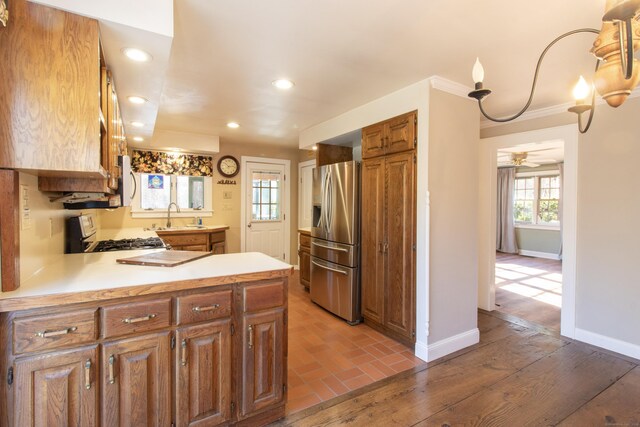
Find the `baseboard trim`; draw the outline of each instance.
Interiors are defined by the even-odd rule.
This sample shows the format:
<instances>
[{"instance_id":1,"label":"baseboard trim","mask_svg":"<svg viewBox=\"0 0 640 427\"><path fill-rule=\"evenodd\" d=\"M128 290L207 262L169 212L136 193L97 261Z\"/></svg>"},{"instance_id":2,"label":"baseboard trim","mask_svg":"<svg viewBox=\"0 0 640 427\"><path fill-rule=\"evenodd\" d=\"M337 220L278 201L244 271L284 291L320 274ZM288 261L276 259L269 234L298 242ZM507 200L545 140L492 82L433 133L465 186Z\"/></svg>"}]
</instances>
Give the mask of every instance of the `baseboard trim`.
<instances>
[{"instance_id":1,"label":"baseboard trim","mask_svg":"<svg viewBox=\"0 0 640 427\"><path fill-rule=\"evenodd\" d=\"M430 362L467 347L475 344L479 342L479 330L476 328L473 329L439 341L429 345L427 351L428 361ZM416 346L416 352L417 350L417 344Z\"/></svg>"},{"instance_id":2,"label":"baseboard trim","mask_svg":"<svg viewBox=\"0 0 640 427\"><path fill-rule=\"evenodd\" d=\"M546 259L559 260L561 259L559 255L554 253L550 253L534 251L526 250L519 250L518 253L522 256L527 256Z\"/></svg>"},{"instance_id":3,"label":"baseboard trim","mask_svg":"<svg viewBox=\"0 0 640 427\"><path fill-rule=\"evenodd\" d=\"M414 353L415 351L415 356L425 361L428 361L429 351L428 345L425 343L417 341L415 344Z\"/></svg>"},{"instance_id":4,"label":"baseboard trim","mask_svg":"<svg viewBox=\"0 0 640 427\"><path fill-rule=\"evenodd\" d=\"M574 339L580 341L608 350L628 356L636 359L640 359L640 346L614 338L598 334L593 332L578 328L575 328L575 335Z\"/></svg>"}]
</instances>

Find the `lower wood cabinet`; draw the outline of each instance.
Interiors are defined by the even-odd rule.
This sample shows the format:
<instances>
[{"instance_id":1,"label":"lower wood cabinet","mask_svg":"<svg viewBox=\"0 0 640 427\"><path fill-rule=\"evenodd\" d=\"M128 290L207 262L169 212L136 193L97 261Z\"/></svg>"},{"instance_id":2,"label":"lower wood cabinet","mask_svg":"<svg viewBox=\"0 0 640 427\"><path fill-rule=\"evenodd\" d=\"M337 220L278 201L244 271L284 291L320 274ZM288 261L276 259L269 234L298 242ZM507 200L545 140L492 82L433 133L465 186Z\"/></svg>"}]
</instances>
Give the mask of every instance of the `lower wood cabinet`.
<instances>
[{"instance_id":1,"label":"lower wood cabinet","mask_svg":"<svg viewBox=\"0 0 640 427\"><path fill-rule=\"evenodd\" d=\"M194 326L179 329L176 333L176 338L178 349L175 355L176 389L176 426L180 427L189 426L207 426L221 424L231 419L232 377L230 368L232 364L231 353L231 337L230 320L225 320L214 323Z\"/></svg>"},{"instance_id":2,"label":"lower wood cabinet","mask_svg":"<svg viewBox=\"0 0 640 427\"><path fill-rule=\"evenodd\" d=\"M80 427L97 425L98 402L97 371L97 346L24 358L16 362L13 374L14 382L14 426Z\"/></svg>"},{"instance_id":3,"label":"lower wood cabinet","mask_svg":"<svg viewBox=\"0 0 640 427\"><path fill-rule=\"evenodd\" d=\"M310 235L308 232L304 232L300 231L299 234L299 248L298 252L300 265L299 264L300 274L300 283L308 289L310 286L311 258L310 247Z\"/></svg>"},{"instance_id":4,"label":"lower wood cabinet","mask_svg":"<svg viewBox=\"0 0 640 427\"><path fill-rule=\"evenodd\" d=\"M277 356L283 353L284 335L284 314L282 308L263 312L245 314L243 318L243 370L242 379L244 386L241 413L241 417L247 417L260 410L283 401L285 384L284 379L286 375L282 363L278 363Z\"/></svg>"},{"instance_id":5,"label":"lower wood cabinet","mask_svg":"<svg viewBox=\"0 0 640 427\"><path fill-rule=\"evenodd\" d=\"M7 380L0 383L0 427L14 427L169 426L211 426L236 424L265 425L284 416L286 392L287 342L286 324L288 279L284 277L270 280L226 284L209 288L118 299L96 303L84 303L0 314L0 338L5 345L0 347L0 369ZM115 320L128 328L114 329Z\"/></svg>"},{"instance_id":6,"label":"lower wood cabinet","mask_svg":"<svg viewBox=\"0 0 640 427\"><path fill-rule=\"evenodd\" d=\"M103 427L116 426L166 426L171 424L171 394L170 383L171 365L171 350L169 331L156 334L102 344L102 397L101 418Z\"/></svg>"},{"instance_id":7,"label":"lower wood cabinet","mask_svg":"<svg viewBox=\"0 0 640 427\"><path fill-rule=\"evenodd\" d=\"M213 252L215 254L225 254L226 239L225 230L210 231L205 229L195 230L160 230L155 233L163 240L165 244L170 245L172 249L176 250L199 251Z\"/></svg>"}]
</instances>

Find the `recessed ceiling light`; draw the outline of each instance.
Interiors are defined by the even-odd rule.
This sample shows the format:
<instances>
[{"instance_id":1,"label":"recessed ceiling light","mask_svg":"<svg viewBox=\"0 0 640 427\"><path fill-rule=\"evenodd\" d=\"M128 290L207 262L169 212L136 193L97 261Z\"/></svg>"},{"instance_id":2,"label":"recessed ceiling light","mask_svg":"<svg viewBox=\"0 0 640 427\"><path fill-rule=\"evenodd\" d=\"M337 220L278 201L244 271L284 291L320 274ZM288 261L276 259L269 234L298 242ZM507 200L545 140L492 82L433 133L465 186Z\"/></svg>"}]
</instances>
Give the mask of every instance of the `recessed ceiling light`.
<instances>
[{"instance_id":1,"label":"recessed ceiling light","mask_svg":"<svg viewBox=\"0 0 640 427\"><path fill-rule=\"evenodd\" d=\"M144 123L137 121L132 121L130 124L134 127L135 127L139 128L144 127Z\"/></svg>"},{"instance_id":2,"label":"recessed ceiling light","mask_svg":"<svg viewBox=\"0 0 640 427\"><path fill-rule=\"evenodd\" d=\"M290 89L294 86L293 82L287 79L280 79L272 81L272 85L279 89L286 90Z\"/></svg>"},{"instance_id":3,"label":"recessed ceiling light","mask_svg":"<svg viewBox=\"0 0 640 427\"><path fill-rule=\"evenodd\" d=\"M129 102L133 103L134 104L144 104L144 103L148 102L148 100L142 97L138 96L129 96L128 98Z\"/></svg>"},{"instance_id":4,"label":"recessed ceiling light","mask_svg":"<svg viewBox=\"0 0 640 427\"><path fill-rule=\"evenodd\" d=\"M125 56L134 61L139 62L147 62L153 59L151 55L147 52L136 48L124 48L122 51Z\"/></svg>"},{"instance_id":5,"label":"recessed ceiling light","mask_svg":"<svg viewBox=\"0 0 640 427\"><path fill-rule=\"evenodd\" d=\"M239 124L235 122L229 122L228 124L227 122L227 127L232 128L234 129L239 128Z\"/></svg>"},{"instance_id":6,"label":"recessed ceiling light","mask_svg":"<svg viewBox=\"0 0 640 427\"><path fill-rule=\"evenodd\" d=\"M133 140L137 142L143 142L144 140L144 138L143 137L135 136L137 137L133 137Z\"/></svg>"}]
</instances>

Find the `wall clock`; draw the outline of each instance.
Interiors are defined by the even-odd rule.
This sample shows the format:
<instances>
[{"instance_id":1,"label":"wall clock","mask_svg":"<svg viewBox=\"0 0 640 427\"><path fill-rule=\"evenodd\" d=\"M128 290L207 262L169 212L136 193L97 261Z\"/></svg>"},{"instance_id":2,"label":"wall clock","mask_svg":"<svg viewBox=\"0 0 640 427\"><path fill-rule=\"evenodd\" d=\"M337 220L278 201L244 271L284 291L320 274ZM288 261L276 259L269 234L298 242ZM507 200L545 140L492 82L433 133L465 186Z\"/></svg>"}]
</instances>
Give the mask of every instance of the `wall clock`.
<instances>
[{"instance_id":1,"label":"wall clock","mask_svg":"<svg viewBox=\"0 0 640 427\"><path fill-rule=\"evenodd\" d=\"M229 178L233 177L238 174L239 170L239 162L235 157L228 155L222 157L218 160L217 167L219 173L223 176Z\"/></svg>"}]
</instances>

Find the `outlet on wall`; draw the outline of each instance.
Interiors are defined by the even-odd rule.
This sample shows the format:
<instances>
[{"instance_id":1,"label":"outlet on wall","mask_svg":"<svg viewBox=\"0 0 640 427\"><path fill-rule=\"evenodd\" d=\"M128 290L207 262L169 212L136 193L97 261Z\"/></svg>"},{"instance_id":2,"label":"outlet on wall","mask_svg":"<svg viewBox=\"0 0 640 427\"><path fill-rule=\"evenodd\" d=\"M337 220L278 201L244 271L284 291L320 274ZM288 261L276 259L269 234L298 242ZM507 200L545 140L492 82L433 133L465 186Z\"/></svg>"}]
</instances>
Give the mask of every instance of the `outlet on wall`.
<instances>
[{"instance_id":1,"label":"outlet on wall","mask_svg":"<svg viewBox=\"0 0 640 427\"><path fill-rule=\"evenodd\" d=\"M26 230L31 228L31 212L29 206L29 186L24 184L20 184L20 210L21 226L21 230Z\"/></svg>"}]
</instances>

